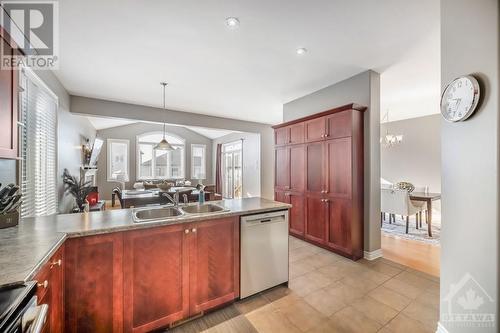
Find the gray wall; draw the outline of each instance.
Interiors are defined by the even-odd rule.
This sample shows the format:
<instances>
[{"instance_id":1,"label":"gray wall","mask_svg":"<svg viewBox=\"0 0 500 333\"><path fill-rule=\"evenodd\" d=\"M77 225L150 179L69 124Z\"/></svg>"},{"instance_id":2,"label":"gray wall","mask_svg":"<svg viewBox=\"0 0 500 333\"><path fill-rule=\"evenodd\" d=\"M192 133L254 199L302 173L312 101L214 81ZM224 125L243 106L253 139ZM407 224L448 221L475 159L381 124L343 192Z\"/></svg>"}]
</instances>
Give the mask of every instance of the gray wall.
<instances>
[{"instance_id":1,"label":"gray wall","mask_svg":"<svg viewBox=\"0 0 500 333\"><path fill-rule=\"evenodd\" d=\"M222 144L237 141L235 140L243 139L243 197L258 197L261 195L260 168L261 164L260 157L260 135L253 133L233 133L213 140L213 157L212 162L213 178L215 181L217 144L222 143Z\"/></svg>"},{"instance_id":2,"label":"gray wall","mask_svg":"<svg viewBox=\"0 0 500 333\"><path fill-rule=\"evenodd\" d=\"M323 111L354 102L368 107L364 117L364 147L365 151L364 158L365 167L364 182L364 224L365 228L364 251L374 251L380 249L380 154L379 136L380 130L380 79L379 74L373 71L367 71L318 91L288 103L283 106L284 121L288 121Z\"/></svg>"},{"instance_id":3,"label":"gray wall","mask_svg":"<svg viewBox=\"0 0 500 333\"><path fill-rule=\"evenodd\" d=\"M76 114L115 118L160 122L166 119L171 124L195 126L238 131L242 132L259 133L261 137L261 195L266 198L273 199L274 176L273 131L270 125L266 124L236 120L199 114L169 110L165 110L158 108L137 105L76 96L71 96L71 112Z\"/></svg>"},{"instance_id":4,"label":"gray wall","mask_svg":"<svg viewBox=\"0 0 500 333\"><path fill-rule=\"evenodd\" d=\"M404 135L402 144L389 148L381 147L381 177L393 183L400 181L408 181L419 187L428 186L431 192L441 192L441 115L431 115L429 116L421 117L386 123L381 124L381 135L385 135L388 129L390 134L400 134Z\"/></svg>"},{"instance_id":5,"label":"gray wall","mask_svg":"<svg viewBox=\"0 0 500 333\"><path fill-rule=\"evenodd\" d=\"M482 84L484 97L478 112L465 122L453 123L442 121L442 215L443 223L441 235L441 290L440 323L450 332L498 332L500 328L498 323L499 315L498 304L499 296L499 216L498 212L499 198L499 76L499 4L497 0L441 0L441 65L442 89L454 78L472 73L479 77ZM449 309L448 304L444 299L454 285L469 273L495 301L491 302L474 283L458 290L456 296L462 296L471 288L483 298L484 303L475 312L495 314L495 327L478 328L457 326L445 320ZM454 313L463 311L454 298L452 304Z\"/></svg>"},{"instance_id":6,"label":"gray wall","mask_svg":"<svg viewBox=\"0 0 500 333\"><path fill-rule=\"evenodd\" d=\"M107 139L124 139L129 140L129 182L126 183L126 187L130 189L137 180L136 169L136 136L148 132L157 132L163 130L163 125L151 123L136 123L97 131L97 136L105 141L98 161L97 183L99 188L100 196L107 200L111 199L111 190L119 184L116 182L107 182ZM208 179L202 181L206 184L213 183L212 174L212 140L183 127L177 126L166 126L166 132L180 136L186 140L185 155L185 179L191 179L191 144L202 144L206 145L206 153L207 157L206 164L206 171Z\"/></svg>"},{"instance_id":7,"label":"gray wall","mask_svg":"<svg viewBox=\"0 0 500 333\"><path fill-rule=\"evenodd\" d=\"M80 167L82 164L82 156L81 145L85 143L85 138L89 138L92 141L95 137L96 131L88 120L70 113L70 96L59 81L51 71L40 70L35 72L51 90L57 95L59 100L58 119L58 143L57 147L58 169L57 173L59 208L59 213L68 213L73 205L73 198L64 196L64 189L62 181L62 172L66 168L74 175L80 177Z\"/></svg>"}]
</instances>

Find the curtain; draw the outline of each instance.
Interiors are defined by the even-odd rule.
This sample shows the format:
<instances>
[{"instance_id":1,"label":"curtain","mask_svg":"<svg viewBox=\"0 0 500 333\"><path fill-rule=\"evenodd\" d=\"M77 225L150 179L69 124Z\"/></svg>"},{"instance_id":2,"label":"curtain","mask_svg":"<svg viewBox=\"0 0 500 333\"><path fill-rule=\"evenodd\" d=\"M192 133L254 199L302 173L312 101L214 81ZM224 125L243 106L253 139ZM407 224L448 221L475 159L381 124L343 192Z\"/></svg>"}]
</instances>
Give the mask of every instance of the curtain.
<instances>
[{"instance_id":1,"label":"curtain","mask_svg":"<svg viewBox=\"0 0 500 333\"><path fill-rule=\"evenodd\" d=\"M220 194L222 193L222 144L217 144L216 159L216 167L215 188L215 193Z\"/></svg>"}]
</instances>

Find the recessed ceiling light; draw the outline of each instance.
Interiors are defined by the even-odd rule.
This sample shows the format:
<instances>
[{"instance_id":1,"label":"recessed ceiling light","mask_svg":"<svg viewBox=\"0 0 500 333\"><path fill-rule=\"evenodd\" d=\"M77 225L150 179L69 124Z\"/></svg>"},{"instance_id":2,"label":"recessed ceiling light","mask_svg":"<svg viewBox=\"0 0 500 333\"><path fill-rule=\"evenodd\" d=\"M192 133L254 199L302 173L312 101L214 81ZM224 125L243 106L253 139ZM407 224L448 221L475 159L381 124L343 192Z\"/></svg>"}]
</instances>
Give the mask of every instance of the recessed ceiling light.
<instances>
[{"instance_id":1,"label":"recessed ceiling light","mask_svg":"<svg viewBox=\"0 0 500 333\"><path fill-rule=\"evenodd\" d=\"M239 27L240 23L239 19L235 17L229 17L225 19L226 25L226 26L231 29L235 29Z\"/></svg>"},{"instance_id":2,"label":"recessed ceiling light","mask_svg":"<svg viewBox=\"0 0 500 333\"><path fill-rule=\"evenodd\" d=\"M307 53L309 51L305 48L298 48L296 51L297 54L299 55L303 55Z\"/></svg>"}]
</instances>

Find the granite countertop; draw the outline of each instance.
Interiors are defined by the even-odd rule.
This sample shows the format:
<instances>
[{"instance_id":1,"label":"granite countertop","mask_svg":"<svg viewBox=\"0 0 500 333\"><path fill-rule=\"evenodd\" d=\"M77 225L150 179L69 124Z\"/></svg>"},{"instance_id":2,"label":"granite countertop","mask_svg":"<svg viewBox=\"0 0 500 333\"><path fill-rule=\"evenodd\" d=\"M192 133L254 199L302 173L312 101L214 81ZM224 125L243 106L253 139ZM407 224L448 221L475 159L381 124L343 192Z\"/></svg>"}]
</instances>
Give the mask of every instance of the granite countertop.
<instances>
[{"instance_id":1,"label":"granite countertop","mask_svg":"<svg viewBox=\"0 0 500 333\"><path fill-rule=\"evenodd\" d=\"M288 209L291 205L261 198L243 198L210 202L224 207L230 211L200 215L186 215L173 218L166 221L138 223L134 223L132 217L133 209L110 210L101 212L92 212L80 214L65 214L42 217L22 219L17 227L0 229L0 286L31 280L39 269L57 250L66 238L85 236L165 225L192 222L224 217L245 215L270 211Z\"/></svg>"}]
</instances>

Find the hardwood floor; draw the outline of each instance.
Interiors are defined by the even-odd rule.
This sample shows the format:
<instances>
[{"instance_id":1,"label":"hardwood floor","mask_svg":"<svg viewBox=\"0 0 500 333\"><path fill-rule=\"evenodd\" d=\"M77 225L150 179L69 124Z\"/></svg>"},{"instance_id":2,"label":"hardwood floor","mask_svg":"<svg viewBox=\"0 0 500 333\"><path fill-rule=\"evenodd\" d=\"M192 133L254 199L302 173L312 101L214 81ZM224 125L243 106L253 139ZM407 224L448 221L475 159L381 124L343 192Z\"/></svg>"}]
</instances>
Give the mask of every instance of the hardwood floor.
<instances>
[{"instance_id":1,"label":"hardwood floor","mask_svg":"<svg viewBox=\"0 0 500 333\"><path fill-rule=\"evenodd\" d=\"M389 236L382 234L381 241L383 256L385 258L392 261L429 274L438 277L440 276L440 246L433 245L415 241L402 239Z\"/></svg>"}]
</instances>

